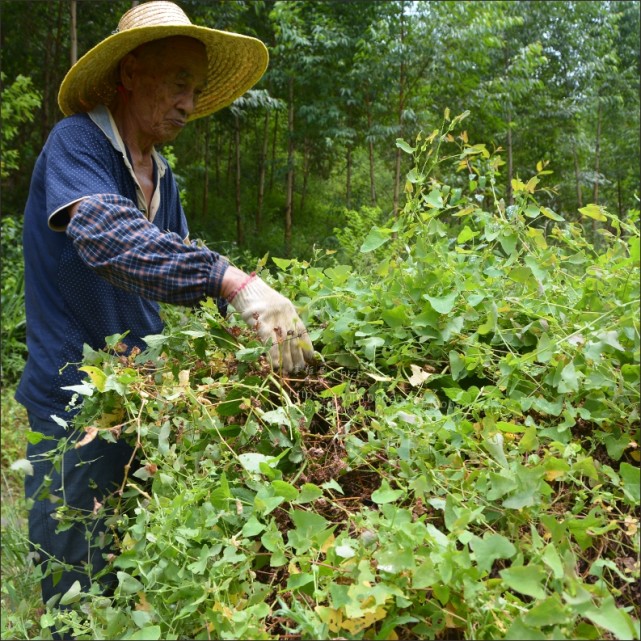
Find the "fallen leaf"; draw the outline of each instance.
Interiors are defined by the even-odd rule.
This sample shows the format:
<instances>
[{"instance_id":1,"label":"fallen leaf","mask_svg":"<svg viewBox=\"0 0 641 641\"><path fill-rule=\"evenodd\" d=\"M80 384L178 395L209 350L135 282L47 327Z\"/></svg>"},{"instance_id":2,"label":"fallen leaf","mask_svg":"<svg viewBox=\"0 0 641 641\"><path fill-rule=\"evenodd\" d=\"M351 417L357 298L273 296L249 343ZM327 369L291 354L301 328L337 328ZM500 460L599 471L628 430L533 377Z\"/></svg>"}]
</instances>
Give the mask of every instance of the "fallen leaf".
<instances>
[{"instance_id":1,"label":"fallen leaf","mask_svg":"<svg viewBox=\"0 0 641 641\"><path fill-rule=\"evenodd\" d=\"M411 363L412 375L408 378L409 382L412 386L417 387L423 384L429 377L430 373L426 372L421 368Z\"/></svg>"},{"instance_id":2,"label":"fallen leaf","mask_svg":"<svg viewBox=\"0 0 641 641\"><path fill-rule=\"evenodd\" d=\"M81 447L85 446L93 441L97 437L98 433L98 429L93 426L88 426L84 428L86 433L84 437L77 442L76 441L75 448L77 449Z\"/></svg>"}]
</instances>

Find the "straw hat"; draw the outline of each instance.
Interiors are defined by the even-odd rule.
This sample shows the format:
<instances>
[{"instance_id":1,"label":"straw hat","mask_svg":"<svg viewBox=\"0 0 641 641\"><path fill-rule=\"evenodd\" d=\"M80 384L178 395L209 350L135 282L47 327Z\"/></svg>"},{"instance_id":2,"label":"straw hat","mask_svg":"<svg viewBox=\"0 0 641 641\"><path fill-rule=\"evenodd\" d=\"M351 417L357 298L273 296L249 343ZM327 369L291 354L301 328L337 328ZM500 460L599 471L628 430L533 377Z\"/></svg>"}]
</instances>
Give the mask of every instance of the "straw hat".
<instances>
[{"instance_id":1,"label":"straw hat","mask_svg":"<svg viewBox=\"0 0 641 641\"><path fill-rule=\"evenodd\" d=\"M206 89L199 97L196 108L189 118L191 120L208 115L227 106L253 86L265 72L268 62L268 51L260 40L239 34L194 25L179 6L169 1L156 0L137 5L122 16L116 31L89 51L74 64L65 77L61 85L58 97L59 106L65 115L89 111L99 104L110 104L116 93L119 62L125 55L146 42L172 36L188 36L199 40L206 45L209 68Z\"/></svg>"}]
</instances>

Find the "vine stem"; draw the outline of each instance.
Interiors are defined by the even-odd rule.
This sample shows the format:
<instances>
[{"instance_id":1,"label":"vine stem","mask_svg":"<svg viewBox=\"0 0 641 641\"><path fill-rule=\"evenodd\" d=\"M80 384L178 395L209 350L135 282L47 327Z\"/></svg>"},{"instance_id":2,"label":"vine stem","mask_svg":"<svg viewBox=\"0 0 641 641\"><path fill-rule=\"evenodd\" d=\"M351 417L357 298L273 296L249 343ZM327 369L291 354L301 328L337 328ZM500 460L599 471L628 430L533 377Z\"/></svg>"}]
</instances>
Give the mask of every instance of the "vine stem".
<instances>
[{"instance_id":1,"label":"vine stem","mask_svg":"<svg viewBox=\"0 0 641 641\"><path fill-rule=\"evenodd\" d=\"M141 416L147 402L145 398L141 398L141 407L135 420L136 422L137 436L135 445L131 456L124 468L124 477L119 489L117 492L120 498L118 508L120 508L120 503L124 489L128 481L129 473L133 462L139 449L141 448Z\"/></svg>"}]
</instances>

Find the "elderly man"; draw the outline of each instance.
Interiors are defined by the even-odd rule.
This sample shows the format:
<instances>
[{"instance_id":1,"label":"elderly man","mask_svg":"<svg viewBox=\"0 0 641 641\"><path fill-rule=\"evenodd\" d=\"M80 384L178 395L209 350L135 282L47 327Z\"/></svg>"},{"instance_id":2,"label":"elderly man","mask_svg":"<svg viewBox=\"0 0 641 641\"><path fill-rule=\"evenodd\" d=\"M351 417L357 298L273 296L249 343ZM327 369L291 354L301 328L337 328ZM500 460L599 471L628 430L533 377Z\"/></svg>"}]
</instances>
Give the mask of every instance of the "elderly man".
<instances>
[{"instance_id":1,"label":"elderly man","mask_svg":"<svg viewBox=\"0 0 641 641\"><path fill-rule=\"evenodd\" d=\"M126 333L125 344L144 348L143 337L163 330L157 301L191 306L208 297L217 298L221 309L230 303L264 342L274 342L269 354L274 368L285 373L301 370L314 354L307 333L291 302L254 275L242 272L217 253L189 242L187 226L172 171L154 147L173 140L189 121L221 109L250 88L264 74L268 59L266 47L256 39L193 25L179 7L170 2L151 1L137 6L122 16L117 31L93 48L71 68L60 87L59 104L66 117L54 127L36 164L25 212L24 233L28 361L15 397L27 408L32 431L41 435L27 446L35 473L26 479L26 497L33 502L29 519L30 538L47 571L42 583L43 599L53 605L77 579L86 589L94 573L105 567L105 550L100 543L104 525L100 520L88 537L83 526L56 533L55 510L62 500L70 508L87 512L121 481L132 450L123 443L109 444L101 439L65 455L63 465L55 469L44 455L69 434L63 423L72 417L69 386L79 383L83 343L100 350L107 336Z\"/></svg>"}]
</instances>

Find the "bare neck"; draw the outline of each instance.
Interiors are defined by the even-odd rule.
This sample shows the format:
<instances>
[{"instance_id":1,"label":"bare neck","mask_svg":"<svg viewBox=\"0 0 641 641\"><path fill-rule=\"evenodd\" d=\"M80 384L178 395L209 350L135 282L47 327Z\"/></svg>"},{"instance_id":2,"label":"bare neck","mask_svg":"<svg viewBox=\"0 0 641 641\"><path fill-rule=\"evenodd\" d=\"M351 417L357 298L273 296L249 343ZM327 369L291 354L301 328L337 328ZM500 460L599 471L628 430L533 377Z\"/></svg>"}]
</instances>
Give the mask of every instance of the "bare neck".
<instances>
[{"instance_id":1,"label":"bare neck","mask_svg":"<svg viewBox=\"0 0 641 641\"><path fill-rule=\"evenodd\" d=\"M154 142L152 138L143 131L134 115L119 102L112 110L112 114L120 135L128 150L131 156L135 166L143 167L148 166L152 166L152 154L154 147Z\"/></svg>"}]
</instances>

